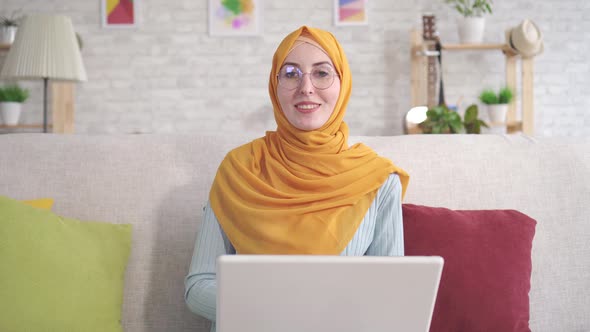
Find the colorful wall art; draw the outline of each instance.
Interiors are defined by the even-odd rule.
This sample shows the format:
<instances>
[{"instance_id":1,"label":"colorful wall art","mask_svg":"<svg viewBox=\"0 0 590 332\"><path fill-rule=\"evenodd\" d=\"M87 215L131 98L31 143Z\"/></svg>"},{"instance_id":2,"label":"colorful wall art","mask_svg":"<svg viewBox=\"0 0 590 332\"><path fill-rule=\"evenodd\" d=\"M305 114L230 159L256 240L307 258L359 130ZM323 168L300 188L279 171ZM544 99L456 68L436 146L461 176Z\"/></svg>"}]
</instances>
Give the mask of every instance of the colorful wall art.
<instances>
[{"instance_id":1,"label":"colorful wall art","mask_svg":"<svg viewBox=\"0 0 590 332\"><path fill-rule=\"evenodd\" d=\"M209 29L210 35L224 35L229 36L256 35L259 33L260 17L260 0L209 0Z\"/></svg>"},{"instance_id":2,"label":"colorful wall art","mask_svg":"<svg viewBox=\"0 0 590 332\"><path fill-rule=\"evenodd\" d=\"M101 15L103 27L135 27L137 22L137 2L140 0L101 0Z\"/></svg>"},{"instance_id":3,"label":"colorful wall art","mask_svg":"<svg viewBox=\"0 0 590 332\"><path fill-rule=\"evenodd\" d=\"M367 9L368 0L334 0L334 25L364 25L368 24Z\"/></svg>"}]
</instances>

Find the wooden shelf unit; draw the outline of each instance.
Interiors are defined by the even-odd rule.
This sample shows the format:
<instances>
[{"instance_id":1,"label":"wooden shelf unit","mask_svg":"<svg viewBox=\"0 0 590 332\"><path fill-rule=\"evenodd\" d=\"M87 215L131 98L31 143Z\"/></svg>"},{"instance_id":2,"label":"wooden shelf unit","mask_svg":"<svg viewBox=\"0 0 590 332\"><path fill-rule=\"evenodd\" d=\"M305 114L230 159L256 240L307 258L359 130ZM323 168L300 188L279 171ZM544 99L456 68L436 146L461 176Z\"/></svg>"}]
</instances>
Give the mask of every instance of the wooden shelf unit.
<instances>
[{"instance_id":1,"label":"wooden shelf unit","mask_svg":"<svg viewBox=\"0 0 590 332\"><path fill-rule=\"evenodd\" d=\"M0 128L5 129L34 129L43 128L43 124L26 124L10 125L0 124ZM53 126L50 124L48 124L48 128L50 128Z\"/></svg>"},{"instance_id":2,"label":"wooden shelf unit","mask_svg":"<svg viewBox=\"0 0 590 332\"><path fill-rule=\"evenodd\" d=\"M51 94L51 103L50 107L52 119L52 123L48 123L48 128L52 130L53 133L59 133L63 134L68 133L74 133L74 106L75 97L74 82L64 82L50 81L49 89ZM26 124L11 126L0 124L0 129L28 129L43 128L43 124ZM4 44L0 44L0 51L7 51L10 49L10 45Z\"/></svg>"},{"instance_id":3,"label":"wooden shelf unit","mask_svg":"<svg viewBox=\"0 0 590 332\"><path fill-rule=\"evenodd\" d=\"M506 125L508 132L512 132L521 131L528 135L534 135L533 77L533 58L522 58L518 54L514 53L508 45L496 43L498 44L442 44L442 51L500 51L505 55L506 75L506 85L516 92L517 78L517 61L521 60L521 95L522 117L522 121L517 121L516 97L509 105L506 124L489 124L495 126L502 125ZM421 32L417 30L411 30L411 107L427 105L427 68L427 48L428 44L433 42L423 40Z\"/></svg>"}]
</instances>

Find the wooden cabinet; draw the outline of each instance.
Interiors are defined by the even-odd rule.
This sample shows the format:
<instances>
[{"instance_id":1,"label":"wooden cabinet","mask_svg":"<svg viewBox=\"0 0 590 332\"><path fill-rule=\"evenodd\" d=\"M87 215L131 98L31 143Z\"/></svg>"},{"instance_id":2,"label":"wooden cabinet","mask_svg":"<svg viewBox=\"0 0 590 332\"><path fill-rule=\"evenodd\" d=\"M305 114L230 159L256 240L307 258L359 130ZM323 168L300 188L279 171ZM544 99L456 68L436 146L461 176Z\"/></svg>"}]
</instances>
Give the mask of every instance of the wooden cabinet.
<instances>
[{"instance_id":1,"label":"wooden cabinet","mask_svg":"<svg viewBox=\"0 0 590 332\"><path fill-rule=\"evenodd\" d=\"M49 89L51 105L49 104L50 115L49 116L52 121L48 120L48 128L54 133L74 133L74 116L75 110L74 106L75 96L75 82L65 82L51 81L50 79ZM15 126L11 126L0 124L0 132L6 131L8 129L38 129L42 130L44 124L20 124ZM11 45L4 45L0 44L0 52L7 52Z\"/></svg>"},{"instance_id":2,"label":"wooden cabinet","mask_svg":"<svg viewBox=\"0 0 590 332\"><path fill-rule=\"evenodd\" d=\"M509 105L506 124L502 124L492 123L493 126L506 125L508 132L512 132L521 131L528 135L534 135L533 79L533 58L523 58L516 54L505 44L443 44L442 49L446 55L454 52L466 50L488 52L501 52L505 55L506 77L506 85L516 91L517 79L517 62L521 61L521 102L522 114L520 122L517 119L516 97ZM435 43L432 41L424 41L420 31L416 30L411 30L411 101L412 107L427 105L427 59L430 54L427 50L429 49L429 43Z\"/></svg>"}]
</instances>

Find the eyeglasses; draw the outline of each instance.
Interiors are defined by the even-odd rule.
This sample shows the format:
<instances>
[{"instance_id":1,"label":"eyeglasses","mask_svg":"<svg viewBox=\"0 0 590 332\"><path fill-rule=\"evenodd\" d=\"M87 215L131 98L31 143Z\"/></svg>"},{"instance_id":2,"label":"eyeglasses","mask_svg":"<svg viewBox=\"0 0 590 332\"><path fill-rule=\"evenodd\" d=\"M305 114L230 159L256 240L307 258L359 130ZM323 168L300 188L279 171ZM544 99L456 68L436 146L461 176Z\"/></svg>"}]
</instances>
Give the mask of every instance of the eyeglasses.
<instances>
[{"instance_id":1,"label":"eyeglasses","mask_svg":"<svg viewBox=\"0 0 590 332\"><path fill-rule=\"evenodd\" d=\"M323 90L329 88L333 83L337 74L331 66L326 64L322 64L314 67L310 73L303 73L301 69L294 65L284 65L280 70L277 76L279 85L285 89L292 90L300 86L301 83L305 74L309 74L312 85L317 89Z\"/></svg>"}]
</instances>

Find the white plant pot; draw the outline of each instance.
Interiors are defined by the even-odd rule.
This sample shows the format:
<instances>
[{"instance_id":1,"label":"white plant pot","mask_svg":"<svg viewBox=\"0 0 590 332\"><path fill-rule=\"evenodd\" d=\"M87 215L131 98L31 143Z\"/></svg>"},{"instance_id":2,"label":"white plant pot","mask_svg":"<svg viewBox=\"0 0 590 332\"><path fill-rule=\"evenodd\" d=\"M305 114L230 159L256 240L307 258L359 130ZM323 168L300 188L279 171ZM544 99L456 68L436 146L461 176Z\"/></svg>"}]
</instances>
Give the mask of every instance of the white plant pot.
<instances>
[{"instance_id":1,"label":"white plant pot","mask_svg":"<svg viewBox=\"0 0 590 332\"><path fill-rule=\"evenodd\" d=\"M508 108L508 104L496 104L492 105L487 105L488 116L491 123L506 123L506 119Z\"/></svg>"},{"instance_id":2,"label":"white plant pot","mask_svg":"<svg viewBox=\"0 0 590 332\"><path fill-rule=\"evenodd\" d=\"M14 102L0 102L0 113L2 117L4 124L9 125L17 125L21 114L22 103Z\"/></svg>"},{"instance_id":3,"label":"white plant pot","mask_svg":"<svg viewBox=\"0 0 590 332\"><path fill-rule=\"evenodd\" d=\"M457 22L459 37L461 43L482 43L484 35L485 27L485 17L460 17Z\"/></svg>"},{"instance_id":4,"label":"white plant pot","mask_svg":"<svg viewBox=\"0 0 590 332\"><path fill-rule=\"evenodd\" d=\"M9 45L13 43L16 35L17 29L17 27L11 26L4 26L0 27L0 44L7 44Z\"/></svg>"}]
</instances>

